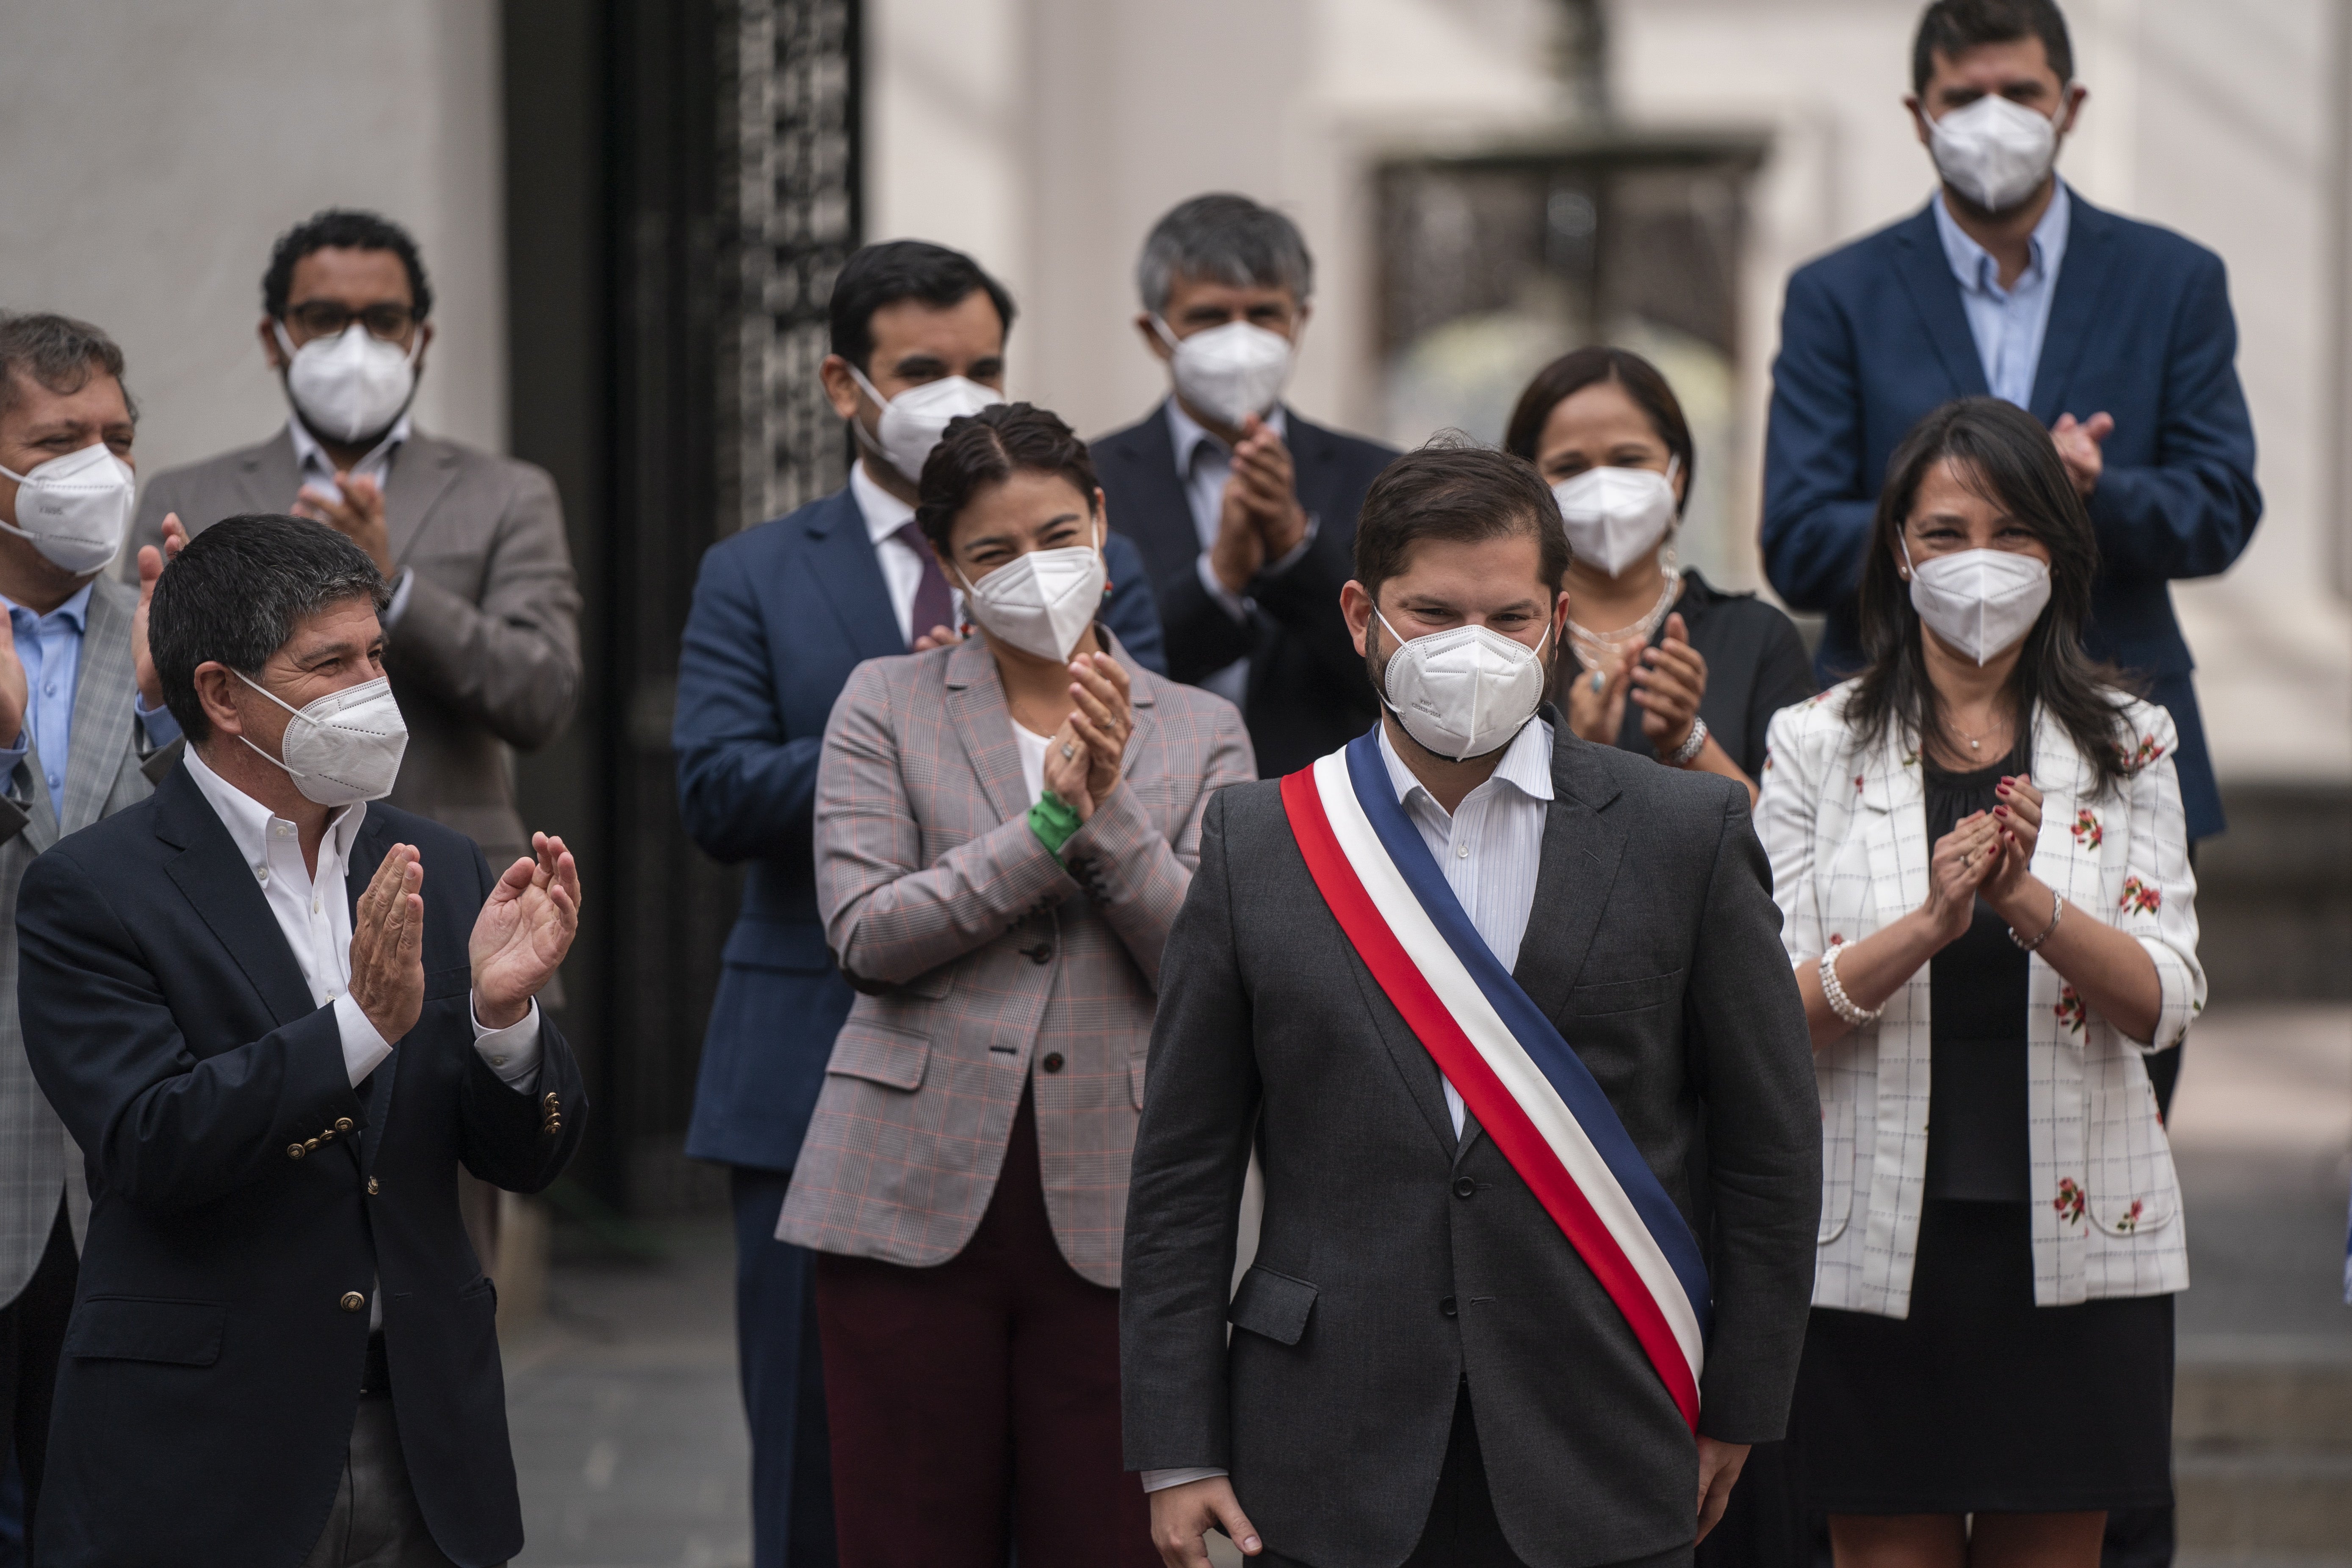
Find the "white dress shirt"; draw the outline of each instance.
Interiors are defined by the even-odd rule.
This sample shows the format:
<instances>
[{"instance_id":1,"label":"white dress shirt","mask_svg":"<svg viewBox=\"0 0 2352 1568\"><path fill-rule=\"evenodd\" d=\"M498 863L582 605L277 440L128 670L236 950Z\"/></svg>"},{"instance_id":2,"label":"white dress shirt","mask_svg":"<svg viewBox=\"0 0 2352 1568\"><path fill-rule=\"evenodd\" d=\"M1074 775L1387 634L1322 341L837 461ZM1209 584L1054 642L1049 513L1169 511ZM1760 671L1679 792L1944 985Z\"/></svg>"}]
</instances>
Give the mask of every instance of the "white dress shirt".
<instances>
[{"instance_id":1,"label":"white dress shirt","mask_svg":"<svg viewBox=\"0 0 2352 1568\"><path fill-rule=\"evenodd\" d=\"M1232 472L1232 448L1186 412L1172 395L1165 403L1177 470L1202 548L1195 565L1205 592L1237 622L1246 623L1252 612L1252 601L1224 586L1211 565L1211 552L1218 532L1223 493ZM1196 684L1242 707L1245 697L1249 662L1245 657L1202 679ZM1278 574L1295 565L1315 541L1318 519L1311 514L1300 543L1261 569L1267 574ZM1287 442L1286 411L1278 404L1265 419L1265 426Z\"/></svg>"},{"instance_id":2,"label":"white dress shirt","mask_svg":"<svg viewBox=\"0 0 2352 1568\"><path fill-rule=\"evenodd\" d=\"M333 1005L349 1081L356 1089L394 1050L349 993L352 917L347 883L350 849L365 817L365 803L346 805L333 816L318 848L315 876L303 860L299 827L217 775L192 745L183 754L190 775L219 817L257 881L317 1006ZM502 1029L490 1029L473 1016L477 1048L495 1075L519 1093L530 1093L540 1058L539 1014L534 998L523 1020Z\"/></svg>"},{"instance_id":3,"label":"white dress shirt","mask_svg":"<svg viewBox=\"0 0 2352 1568\"><path fill-rule=\"evenodd\" d=\"M2057 181L2050 205L2029 237L2030 264L2005 290L1999 284L1999 262L1958 225L1940 193L1932 205L1947 261L1959 285L1962 302L1990 395L2021 407L2029 407L2071 225L2071 203L2066 184Z\"/></svg>"},{"instance_id":4,"label":"white dress shirt","mask_svg":"<svg viewBox=\"0 0 2352 1568\"><path fill-rule=\"evenodd\" d=\"M897 534L899 528L914 520L914 508L882 488L868 473L862 457L851 467L850 488L874 548L903 641L910 647L918 634L912 624L914 601L921 580L924 552ZM951 603L961 603L950 582Z\"/></svg>"},{"instance_id":5,"label":"white dress shirt","mask_svg":"<svg viewBox=\"0 0 2352 1568\"><path fill-rule=\"evenodd\" d=\"M298 489L307 487L339 500L342 499L333 463L299 416L289 415L289 428L298 468ZM404 414L373 449L347 471L352 478L369 478L388 493L391 463L395 454L412 434L411 419ZM388 632L404 614L413 574L404 566L394 575L392 598L380 621Z\"/></svg>"},{"instance_id":6,"label":"white dress shirt","mask_svg":"<svg viewBox=\"0 0 2352 1568\"><path fill-rule=\"evenodd\" d=\"M1415 776L1392 746L1385 722L1380 730L1381 753L1397 798L1416 826L1478 933L1507 971L1514 969L1530 915L1549 805L1554 797L1551 767L1555 738L1549 722L1536 719L1523 727L1506 750L1493 775L1465 795L1454 813L1448 814ZM1228 1473L1221 1467L1188 1467L1141 1472L1141 1485L1148 1493ZM1454 1084L1440 1077L1457 1141L1465 1126L1465 1107Z\"/></svg>"}]
</instances>

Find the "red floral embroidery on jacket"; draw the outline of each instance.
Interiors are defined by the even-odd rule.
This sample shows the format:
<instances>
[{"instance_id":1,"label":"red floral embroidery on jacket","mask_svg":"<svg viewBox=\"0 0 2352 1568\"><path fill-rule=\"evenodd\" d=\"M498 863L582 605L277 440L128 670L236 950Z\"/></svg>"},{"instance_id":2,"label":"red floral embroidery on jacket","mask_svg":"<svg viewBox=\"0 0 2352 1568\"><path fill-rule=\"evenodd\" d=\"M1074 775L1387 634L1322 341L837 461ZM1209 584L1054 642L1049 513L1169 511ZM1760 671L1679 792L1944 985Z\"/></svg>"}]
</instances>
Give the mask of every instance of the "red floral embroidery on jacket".
<instances>
[{"instance_id":1,"label":"red floral embroidery on jacket","mask_svg":"<svg viewBox=\"0 0 2352 1568\"><path fill-rule=\"evenodd\" d=\"M2150 734L2143 736L2128 764L2134 771L2150 764L2163 755L2165 748Z\"/></svg>"},{"instance_id":2,"label":"red floral embroidery on jacket","mask_svg":"<svg viewBox=\"0 0 2352 1568\"><path fill-rule=\"evenodd\" d=\"M2123 1232L2135 1231L2144 1211L2144 1200L2135 1199L2126 1212L2116 1221L2115 1229Z\"/></svg>"},{"instance_id":3,"label":"red floral embroidery on jacket","mask_svg":"<svg viewBox=\"0 0 2352 1568\"><path fill-rule=\"evenodd\" d=\"M2083 1217L2086 1201L2084 1192L2073 1178L2064 1178L2060 1181L2053 1206L2063 1223L2079 1223Z\"/></svg>"},{"instance_id":4,"label":"red floral embroidery on jacket","mask_svg":"<svg viewBox=\"0 0 2352 1568\"><path fill-rule=\"evenodd\" d=\"M1853 784L1858 794L1864 790L1865 780L1864 775L1856 775L1853 779Z\"/></svg>"},{"instance_id":5,"label":"red floral embroidery on jacket","mask_svg":"<svg viewBox=\"0 0 2352 1568\"><path fill-rule=\"evenodd\" d=\"M2160 908L2162 901L2161 889L2147 883L2135 875L2126 878L2118 907L2127 912L2153 913Z\"/></svg>"},{"instance_id":6,"label":"red floral embroidery on jacket","mask_svg":"<svg viewBox=\"0 0 2352 1568\"><path fill-rule=\"evenodd\" d=\"M2095 814L2087 808L2080 809L2071 830L2076 840L2085 848L2095 849L2103 844L2103 829Z\"/></svg>"},{"instance_id":7,"label":"red floral embroidery on jacket","mask_svg":"<svg viewBox=\"0 0 2352 1568\"><path fill-rule=\"evenodd\" d=\"M2086 1027L2086 1007L2071 985L2063 985L2054 1009L2055 1015L2068 1032L2082 1033Z\"/></svg>"}]
</instances>

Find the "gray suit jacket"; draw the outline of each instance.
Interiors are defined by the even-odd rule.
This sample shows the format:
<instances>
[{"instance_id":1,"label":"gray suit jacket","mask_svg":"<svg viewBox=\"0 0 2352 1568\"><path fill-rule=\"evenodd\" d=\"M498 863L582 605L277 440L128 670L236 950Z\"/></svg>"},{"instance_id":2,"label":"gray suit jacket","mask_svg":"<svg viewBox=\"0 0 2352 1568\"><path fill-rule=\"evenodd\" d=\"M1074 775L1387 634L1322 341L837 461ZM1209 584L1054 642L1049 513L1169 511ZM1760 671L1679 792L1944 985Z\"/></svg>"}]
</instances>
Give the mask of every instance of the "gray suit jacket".
<instances>
[{"instance_id":1,"label":"gray suit jacket","mask_svg":"<svg viewBox=\"0 0 2352 1568\"><path fill-rule=\"evenodd\" d=\"M386 667L410 732L409 746L389 804L431 817L477 840L495 871L527 851L527 837L515 806L510 749L536 750L563 731L576 706L582 676L577 624L579 604L558 497L551 479L540 468L419 433L396 452L385 485L389 540L394 563L415 572L404 616L387 636ZM295 501L299 484L291 437L283 428L268 442L159 475L145 486L126 563L134 572L137 547L161 542L163 516L175 511L193 534L225 517L250 512L285 512Z\"/></svg>"},{"instance_id":2,"label":"gray suit jacket","mask_svg":"<svg viewBox=\"0 0 2352 1568\"><path fill-rule=\"evenodd\" d=\"M1273 783L1223 790L1206 813L1199 868L1168 943L1131 1179L1121 1302L1126 1460L1131 1469L1223 1465L1270 1550L1319 1564L1395 1565L1412 1550L1430 1510L1459 1385L1469 1389L1496 1514L1515 1552L1534 1568L1573 1568L1688 1550L1695 1530L1696 1446L1664 1386L1601 1286L1473 1117L1456 1142L1435 1065L1344 938L1299 855ZM1807 1030L1743 791L1575 738L1560 724L1538 878L1516 977L1587 1064L1708 1254L1716 1318L1702 1388L1702 1430L1738 1443L1780 1436L1805 1326L1818 1206L1820 1137ZM1262 1237L1254 1265L1227 1300L1252 1123L1265 1180Z\"/></svg>"},{"instance_id":3,"label":"gray suit jacket","mask_svg":"<svg viewBox=\"0 0 2352 1568\"><path fill-rule=\"evenodd\" d=\"M79 663L62 824L53 807L37 746L0 789L0 1305L16 1300L37 1268L55 1224L60 1189L66 1192L77 1239L84 1233L89 1205L79 1152L32 1076L16 1003L18 957L16 928L17 891L26 866L62 837L143 799L179 754L178 743L149 756L133 710L135 692L131 632L137 595L121 584L102 578L93 584Z\"/></svg>"}]
</instances>

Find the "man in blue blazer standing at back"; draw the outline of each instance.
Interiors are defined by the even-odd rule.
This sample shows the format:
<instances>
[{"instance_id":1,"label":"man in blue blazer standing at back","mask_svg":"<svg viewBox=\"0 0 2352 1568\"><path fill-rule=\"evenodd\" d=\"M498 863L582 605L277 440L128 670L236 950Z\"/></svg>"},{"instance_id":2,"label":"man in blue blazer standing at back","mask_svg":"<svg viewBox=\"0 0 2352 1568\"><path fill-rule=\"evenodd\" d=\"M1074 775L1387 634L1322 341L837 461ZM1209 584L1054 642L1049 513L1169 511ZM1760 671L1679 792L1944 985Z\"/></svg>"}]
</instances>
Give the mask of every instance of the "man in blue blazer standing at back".
<instances>
[{"instance_id":1,"label":"man in blue blazer standing at back","mask_svg":"<svg viewBox=\"0 0 2352 1568\"><path fill-rule=\"evenodd\" d=\"M730 1165L737 1235L739 1352L753 1449L754 1568L829 1568L835 1560L830 1472L808 1253L774 1239L779 1213L835 1039L854 995L828 953L814 893L813 805L822 737L834 703L856 665L954 637L949 586L913 521L917 476L949 418L1001 400L1012 298L965 255L918 241L862 247L844 265L830 300L830 350L820 374L860 453L845 488L714 545L704 559L683 640L674 734L681 807L688 833L710 855L751 867L706 1036L687 1153ZM1113 587L1101 617L1139 663L1162 671L1161 633L1140 552L1115 532L1105 542Z\"/></svg>"},{"instance_id":2,"label":"man in blue blazer standing at back","mask_svg":"<svg viewBox=\"0 0 2352 1568\"><path fill-rule=\"evenodd\" d=\"M2261 511L2250 419L2234 366L2236 331L2221 258L2177 234L2095 208L2054 175L2054 157L2084 107L2064 19L2052 0L1937 0L1923 14L1914 47L1911 116L1941 175L1942 191L1919 213L1800 268L1788 285L1768 437L1762 547L1771 584L1792 606L1827 613L1818 662L1825 683L1857 670L1855 605L1864 542L1891 449L1923 415L1952 398L1990 394L2026 408L2047 426L2095 522L2102 561L2086 640L2091 652L2137 674L2177 721L2180 783L2191 841L2221 832L2224 822L2191 681L2192 660L2169 603L2168 582L2223 573L2246 547Z\"/></svg>"}]
</instances>

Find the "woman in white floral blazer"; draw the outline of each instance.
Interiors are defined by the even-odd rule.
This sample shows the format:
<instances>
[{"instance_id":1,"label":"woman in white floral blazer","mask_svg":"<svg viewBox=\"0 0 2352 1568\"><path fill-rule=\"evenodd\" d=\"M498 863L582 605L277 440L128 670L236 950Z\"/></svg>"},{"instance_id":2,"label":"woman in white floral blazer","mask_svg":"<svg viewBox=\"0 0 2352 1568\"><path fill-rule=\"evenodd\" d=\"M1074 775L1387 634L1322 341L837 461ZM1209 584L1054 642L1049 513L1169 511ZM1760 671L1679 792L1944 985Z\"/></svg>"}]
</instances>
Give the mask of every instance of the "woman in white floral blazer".
<instances>
[{"instance_id":1,"label":"woman in white floral blazer","mask_svg":"<svg viewBox=\"0 0 2352 1568\"><path fill-rule=\"evenodd\" d=\"M2170 720L2081 651L2096 548L2091 522L2041 426L2011 405L1979 397L1946 405L1922 422L1892 460L1863 574L1866 672L1772 721L1758 817L1812 1029L1823 1117L1824 1184L1814 1303L1794 1422L1841 1565L1904 1568L2011 1559L2096 1563L2106 1510L2170 1502L2171 1295L2188 1285L2179 1186L2143 1059L2180 1039L2205 994Z\"/></svg>"}]
</instances>

